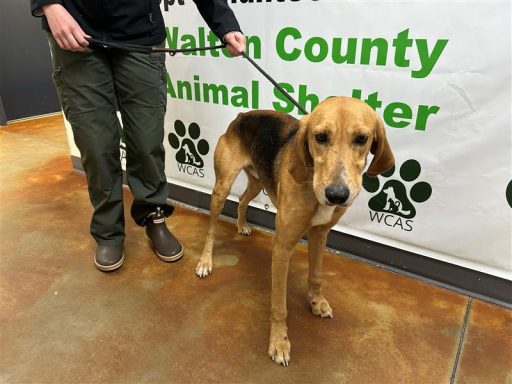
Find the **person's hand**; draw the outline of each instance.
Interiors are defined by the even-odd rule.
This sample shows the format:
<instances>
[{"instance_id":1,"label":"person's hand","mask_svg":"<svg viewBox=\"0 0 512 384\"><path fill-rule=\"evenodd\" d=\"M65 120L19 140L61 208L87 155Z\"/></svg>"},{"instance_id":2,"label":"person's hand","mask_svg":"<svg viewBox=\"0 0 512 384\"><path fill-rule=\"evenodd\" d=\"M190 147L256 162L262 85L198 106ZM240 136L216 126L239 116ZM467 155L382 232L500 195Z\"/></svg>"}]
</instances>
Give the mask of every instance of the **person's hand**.
<instances>
[{"instance_id":1,"label":"person's hand","mask_svg":"<svg viewBox=\"0 0 512 384\"><path fill-rule=\"evenodd\" d=\"M84 52L89 44L85 37L89 37L82 29L76 21L62 5L58 4L49 4L42 7L52 34L60 48L67 50L78 52Z\"/></svg>"},{"instance_id":2,"label":"person's hand","mask_svg":"<svg viewBox=\"0 0 512 384\"><path fill-rule=\"evenodd\" d=\"M236 31L233 31L226 34L223 39L227 45L226 47L230 54L234 56L239 56L243 52L245 52L246 46L246 40L244 35L240 32Z\"/></svg>"}]
</instances>

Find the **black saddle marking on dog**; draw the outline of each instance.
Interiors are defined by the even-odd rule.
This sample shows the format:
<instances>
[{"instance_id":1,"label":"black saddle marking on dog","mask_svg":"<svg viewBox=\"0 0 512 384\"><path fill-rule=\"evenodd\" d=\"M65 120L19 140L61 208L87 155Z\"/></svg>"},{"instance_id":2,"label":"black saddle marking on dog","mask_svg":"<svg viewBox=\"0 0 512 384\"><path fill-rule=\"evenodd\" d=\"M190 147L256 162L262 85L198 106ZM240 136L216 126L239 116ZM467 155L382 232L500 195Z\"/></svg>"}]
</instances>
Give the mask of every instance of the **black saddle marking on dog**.
<instances>
[{"instance_id":1,"label":"black saddle marking on dog","mask_svg":"<svg viewBox=\"0 0 512 384\"><path fill-rule=\"evenodd\" d=\"M253 164L262 182L266 189L276 192L276 162L279 161L278 157L281 151L295 136L298 130L299 125L299 121L293 117L284 113L273 111L251 111L240 115L239 136L243 144L248 150L253 161Z\"/></svg>"}]
</instances>

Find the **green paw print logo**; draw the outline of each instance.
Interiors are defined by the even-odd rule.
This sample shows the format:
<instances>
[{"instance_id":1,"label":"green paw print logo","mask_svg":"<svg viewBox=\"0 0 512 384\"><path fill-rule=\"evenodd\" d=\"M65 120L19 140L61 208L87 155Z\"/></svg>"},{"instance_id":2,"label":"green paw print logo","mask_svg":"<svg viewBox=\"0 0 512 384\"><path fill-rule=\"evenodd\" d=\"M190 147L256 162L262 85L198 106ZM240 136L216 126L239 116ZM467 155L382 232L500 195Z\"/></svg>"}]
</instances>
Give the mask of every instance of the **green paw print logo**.
<instances>
[{"instance_id":1,"label":"green paw print logo","mask_svg":"<svg viewBox=\"0 0 512 384\"><path fill-rule=\"evenodd\" d=\"M421 171L421 166L419 162L413 159L404 162L400 168L399 175L402 180L391 179L384 182L382 186L378 177L370 177L364 174L363 179L363 186L365 190L371 193L379 192L369 200L368 205L371 210L396 215L408 219L416 217L416 210L413 203L422 203L429 199L432 193L432 189L431 185L423 181L415 181L419 178ZM381 175L386 178L390 178L395 173L395 166ZM403 182L414 183L410 188L409 193Z\"/></svg>"},{"instance_id":2,"label":"green paw print logo","mask_svg":"<svg viewBox=\"0 0 512 384\"><path fill-rule=\"evenodd\" d=\"M175 157L178 163L186 165L190 165L199 168L203 168L204 162L201 156L205 156L209 151L209 145L207 141L203 139L198 140L201 133L199 125L195 123L191 123L187 130L184 124L181 120L176 120L174 126L175 133L171 132L168 136L168 141L172 148L178 150Z\"/></svg>"}]
</instances>

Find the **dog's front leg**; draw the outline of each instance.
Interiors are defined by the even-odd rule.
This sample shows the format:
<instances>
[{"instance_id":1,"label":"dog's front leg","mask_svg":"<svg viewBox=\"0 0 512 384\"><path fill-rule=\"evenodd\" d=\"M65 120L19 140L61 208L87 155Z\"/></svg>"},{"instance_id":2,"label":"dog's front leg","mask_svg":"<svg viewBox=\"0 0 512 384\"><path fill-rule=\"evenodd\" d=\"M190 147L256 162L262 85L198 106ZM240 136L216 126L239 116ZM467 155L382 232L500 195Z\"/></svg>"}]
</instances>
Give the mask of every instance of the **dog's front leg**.
<instances>
[{"instance_id":1,"label":"dog's front leg","mask_svg":"<svg viewBox=\"0 0 512 384\"><path fill-rule=\"evenodd\" d=\"M305 228L299 228L300 226L295 223L284 223L280 219L278 210L278 217L276 221L276 231L272 253L272 283L271 306L271 313L270 318L271 324L268 355L277 363L288 367L290 359L290 351L291 345L287 333L287 328L286 324L287 312L286 298L287 292L287 281L290 257L298 241L304 232Z\"/></svg>"},{"instance_id":2,"label":"dog's front leg","mask_svg":"<svg viewBox=\"0 0 512 384\"><path fill-rule=\"evenodd\" d=\"M321 226L313 227L309 230L308 239L309 270L308 281L308 298L311 308L313 314L323 317L333 317L333 312L328 302L323 295L322 290L322 268L323 256L325 249L327 235L329 231L329 227Z\"/></svg>"},{"instance_id":3,"label":"dog's front leg","mask_svg":"<svg viewBox=\"0 0 512 384\"><path fill-rule=\"evenodd\" d=\"M287 318L286 295L286 289L290 255L293 249L276 239L273 249L272 264L272 283L271 306L271 313L270 318L271 324L268 355L277 363L287 366L290 359L290 351L291 345L287 333L286 318Z\"/></svg>"}]
</instances>

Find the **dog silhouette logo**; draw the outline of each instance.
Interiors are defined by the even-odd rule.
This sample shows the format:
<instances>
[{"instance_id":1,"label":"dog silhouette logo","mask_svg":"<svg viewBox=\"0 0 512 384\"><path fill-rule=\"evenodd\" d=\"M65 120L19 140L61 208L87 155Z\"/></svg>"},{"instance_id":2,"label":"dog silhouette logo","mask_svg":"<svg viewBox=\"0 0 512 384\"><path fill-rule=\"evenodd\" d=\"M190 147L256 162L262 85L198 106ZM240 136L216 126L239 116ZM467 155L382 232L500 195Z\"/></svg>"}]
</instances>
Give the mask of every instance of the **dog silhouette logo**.
<instances>
[{"instance_id":1,"label":"dog silhouette logo","mask_svg":"<svg viewBox=\"0 0 512 384\"><path fill-rule=\"evenodd\" d=\"M176 120L174 124L175 133L171 132L168 136L169 143L173 149L177 150L175 158L178 163L187 166L192 166L198 168L204 168L204 162L202 157L209 153L209 145L207 141L203 139L199 139L201 132L199 125L193 122L189 126L187 131L184 123L180 120Z\"/></svg>"},{"instance_id":2,"label":"dog silhouette logo","mask_svg":"<svg viewBox=\"0 0 512 384\"><path fill-rule=\"evenodd\" d=\"M392 213L397 214L397 213L404 217L405 217L411 214L411 210L403 211L404 202L404 198L398 199L395 192L394 187L390 185L386 188L383 189L383 191L386 195L386 205L383 209L383 211ZM403 196L402 192L400 195Z\"/></svg>"},{"instance_id":3,"label":"dog silhouette logo","mask_svg":"<svg viewBox=\"0 0 512 384\"><path fill-rule=\"evenodd\" d=\"M363 188L370 193L376 193L368 202L368 207L375 212L380 212L395 215L407 219L413 219L416 215L416 209L414 203L422 203L428 200L431 196L432 192L432 188L429 183L422 181L415 181L419 178L421 171L421 165L417 160L409 159L403 163L400 168L399 175L401 180L394 179L386 180L382 186L379 177L370 177L365 173L363 176ZM383 177L388 178L394 175L395 166L388 171L382 174ZM408 190L405 184L415 182Z\"/></svg>"}]
</instances>

